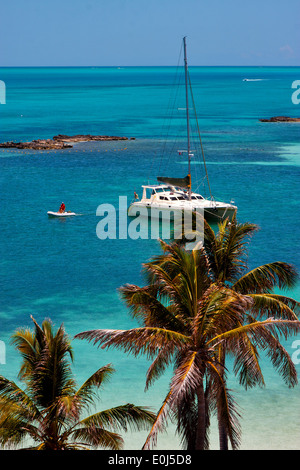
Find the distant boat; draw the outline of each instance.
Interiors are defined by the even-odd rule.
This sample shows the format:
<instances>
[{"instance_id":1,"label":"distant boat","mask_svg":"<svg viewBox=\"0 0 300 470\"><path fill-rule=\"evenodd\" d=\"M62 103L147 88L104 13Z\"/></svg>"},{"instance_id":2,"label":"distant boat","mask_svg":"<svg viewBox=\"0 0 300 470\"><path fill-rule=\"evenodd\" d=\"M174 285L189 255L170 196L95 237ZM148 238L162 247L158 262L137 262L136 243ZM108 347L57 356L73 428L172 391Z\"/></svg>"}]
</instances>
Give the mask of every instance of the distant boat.
<instances>
[{"instance_id":1,"label":"distant boat","mask_svg":"<svg viewBox=\"0 0 300 470\"><path fill-rule=\"evenodd\" d=\"M186 46L186 38L183 39L184 53L185 85L186 103L187 139L187 150L181 152L187 152L188 160L188 175L185 177L177 178L157 176L157 179L160 184L148 185L143 185L142 196L140 200L135 193L135 200L130 205L128 209L128 216L136 216L138 209L147 209L147 214L153 216L152 209L156 209L162 213L168 212L170 213L187 211L192 212L197 210L203 211L205 219L222 219L227 218L231 219L238 208L231 204L214 200L211 191L203 151L202 153L208 185L210 193L210 199L206 199L200 194L192 191L191 172L191 158L195 155L191 152L190 135L189 96L189 92L191 88L188 73ZM199 132L199 138L202 150L202 146Z\"/></svg>"},{"instance_id":2,"label":"distant boat","mask_svg":"<svg viewBox=\"0 0 300 470\"><path fill-rule=\"evenodd\" d=\"M68 211L64 212L58 212L48 211L47 213L49 217L64 217L75 216L76 214L76 213Z\"/></svg>"}]
</instances>

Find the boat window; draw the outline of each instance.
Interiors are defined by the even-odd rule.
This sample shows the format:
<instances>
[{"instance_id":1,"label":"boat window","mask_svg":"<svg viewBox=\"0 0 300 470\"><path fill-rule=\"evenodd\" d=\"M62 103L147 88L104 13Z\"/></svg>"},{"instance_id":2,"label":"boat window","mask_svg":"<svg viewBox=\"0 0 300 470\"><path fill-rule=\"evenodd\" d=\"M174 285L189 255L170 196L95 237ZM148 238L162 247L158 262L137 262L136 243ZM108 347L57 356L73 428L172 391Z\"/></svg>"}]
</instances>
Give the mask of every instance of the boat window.
<instances>
[{"instance_id":1,"label":"boat window","mask_svg":"<svg viewBox=\"0 0 300 470\"><path fill-rule=\"evenodd\" d=\"M177 197L171 196L171 198L169 199L173 200L177 200Z\"/></svg>"},{"instance_id":2,"label":"boat window","mask_svg":"<svg viewBox=\"0 0 300 470\"><path fill-rule=\"evenodd\" d=\"M197 199L203 199L203 197L201 196L197 196Z\"/></svg>"},{"instance_id":3,"label":"boat window","mask_svg":"<svg viewBox=\"0 0 300 470\"><path fill-rule=\"evenodd\" d=\"M151 189L149 188L144 188L143 197L147 199L151 199Z\"/></svg>"},{"instance_id":4,"label":"boat window","mask_svg":"<svg viewBox=\"0 0 300 470\"><path fill-rule=\"evenodd\" d=\"M168 200L168 198L163 196L160 196L160 200Z\"/></svg>"},{"instance_id":5,"label":"boat window","mask_svg":"<svg viewBox=\"0 0 300 470\"><path fill-rule=\"evenodd\" d=\"M197 200L196 196L191 196L191 199L195 200L196 198Z\"/></svg>"},{"instance_id":6,"label":"boat window","mask_svg":"<svg viewBox=\"0 0 300 470\"><path fill-rule=\"evenodd\" d=\"M186 199L182 196L180 196L179 195L178 200L184 200Z\"/></svg>"}]
</instances>

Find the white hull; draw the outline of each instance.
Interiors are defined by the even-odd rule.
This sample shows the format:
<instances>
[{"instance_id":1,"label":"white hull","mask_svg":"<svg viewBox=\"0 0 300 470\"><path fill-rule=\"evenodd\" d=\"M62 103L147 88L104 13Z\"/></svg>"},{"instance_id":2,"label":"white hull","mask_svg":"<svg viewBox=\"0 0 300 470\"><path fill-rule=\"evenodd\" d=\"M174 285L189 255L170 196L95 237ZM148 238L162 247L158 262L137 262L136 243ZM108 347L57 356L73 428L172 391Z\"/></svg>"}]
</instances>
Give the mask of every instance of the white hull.
<instances>
[{"instance_id":1,"label":"white hull","mask_svg":"<svg viewBox=\"0 0 300 470\"><path fill-rule=\"evenodd\" d=\"M191 213L197 210L200 214L204 212L204 218L208 220L219 220L227 218L231 220L237 209L236 207L230 204L217 203L212 204L208 200L206 205L199 206L201 205L196 206L188 204L184 204L180 206L168 206L161 204L155 204L148 202L137 201L131 204L128 209L128 217L134 217L140 214L153 218L162 218L173 219L176 215L181 215L184 213Z\"/></svg>"},{"instance_id":2,"label":"white hull","mask_svg":"<svg viewBox=\"0 0 300 470\"><path fill-rule=\"evenodd\" d=\"M76 214L77 213L71 212L62 212L64 213L49 211L47 213L49 217L64 217L75 216Z\"/></svg>"},{"instance_id":3,"label":"white hull","mask_svg":"<svg viewBox=\"0 0 300 470\"><path fill-rule=\"evenodd\" d=\"M148 185L143 187L143 193L142 198L131 203L128 209L128 216L133 217L138 215L147 216L153 218L163 218L165 213L166 219L172 219L176 215L180 215L197 211L208 220L218 220L226 218L232 218L237 209L234 205L212 200L206 199L197 193L191 193L190 198L187 191L167 185Z\"/></svg>"}]
</instances>

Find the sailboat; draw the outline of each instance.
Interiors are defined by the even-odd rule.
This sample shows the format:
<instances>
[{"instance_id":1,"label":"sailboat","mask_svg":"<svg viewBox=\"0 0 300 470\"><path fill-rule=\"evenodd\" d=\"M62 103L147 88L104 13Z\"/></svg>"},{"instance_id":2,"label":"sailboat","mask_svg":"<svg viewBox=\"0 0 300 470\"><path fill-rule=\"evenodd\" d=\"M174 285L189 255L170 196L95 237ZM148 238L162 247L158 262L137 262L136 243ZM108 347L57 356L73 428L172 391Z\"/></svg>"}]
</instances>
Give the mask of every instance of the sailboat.
<instances>
[{"instance_id":1,"label":"sailboat","mask_svg":"<svg viewBox=\"0 0 300 470\"><path fill-rule=\"evenodd\" d=\"M213 198L210 187L200 134L199 135L206 176L210 194L210 199L206 198L200 194L192 191L191 170L191 159L194 155L191 149L191 138L189 104L189 99L191 86L189 78L187 58L186 37L183 38L184 60L185 82L186 118L187 140L187 149L179 153L186 152L188 157L188 172L187 176L178 178L159 176L157 178L158 184L154 184L142 185L142 196L140 200L135 192L135 198L128 208L128 216L136 216L138 211L144 214L146 210L148 215L170 213L172 215L176 212L184 213L183 211L193 212L200 211L207 220L217 221L227 218L231 220L233 216L237 211L237 207L231 203L217 201ZM197 125L199 131L198 122Z\"/></svg>"}]
</instances>

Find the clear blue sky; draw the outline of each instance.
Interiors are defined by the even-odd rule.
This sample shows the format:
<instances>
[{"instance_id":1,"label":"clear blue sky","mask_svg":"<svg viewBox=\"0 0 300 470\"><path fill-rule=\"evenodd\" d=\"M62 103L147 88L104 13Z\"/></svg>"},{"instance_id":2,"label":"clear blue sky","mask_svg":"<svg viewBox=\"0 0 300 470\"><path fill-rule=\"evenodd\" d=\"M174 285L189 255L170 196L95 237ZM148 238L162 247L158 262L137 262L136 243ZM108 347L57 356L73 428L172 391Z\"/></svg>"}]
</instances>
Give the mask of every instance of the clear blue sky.
<instances>
[{"instance_id":1,"label":"clear blue sky","mask_svg":"<svg viewBox=\"0 0 300 470\"><path fill-rule=\"evenodd\" d=\"M189 65L300 65L300 0L37 0L2 0L0 12L0 66L66 66L177 65L177 61L182 37L186 35L188 40Z\"/></svg>"}]
</instances>

